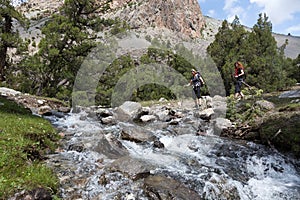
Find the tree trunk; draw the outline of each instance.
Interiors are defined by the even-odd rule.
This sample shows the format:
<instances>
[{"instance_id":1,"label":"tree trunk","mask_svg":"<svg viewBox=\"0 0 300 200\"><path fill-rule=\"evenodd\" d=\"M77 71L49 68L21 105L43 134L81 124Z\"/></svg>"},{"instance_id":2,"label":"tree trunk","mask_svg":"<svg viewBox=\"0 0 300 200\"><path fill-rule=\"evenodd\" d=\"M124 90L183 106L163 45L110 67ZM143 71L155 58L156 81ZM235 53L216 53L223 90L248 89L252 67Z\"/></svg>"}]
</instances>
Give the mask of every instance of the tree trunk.
<instances>
[{"instance_id":1,"label":"tree trunk","mask_svg":"<svg viewBox=\"0 0 300 200\"><path fill-rule=\"evenodd\" d=\"M3 46L0 47L0 81L5 81L5 73L4 71L6 63L6 59L7 47L6 48L4 44Z\"/></svg>"},{"instance_id":2,"label":"tree trunk","mask_svg":"<svg viewBox=\"0 0 300 200\"><path fill-rule=\"evenodd\" d=\"M8 42L6 38L5 39L1 38L0 54L0 81L5 81L5 67L7 63L6 61L7 55L7 51L9 46ZM5 15L4 18L4 26L2 28L2 33L6 34L10 34L12 30L12 19L9 15Z\"/></svg>"}]
</instances>

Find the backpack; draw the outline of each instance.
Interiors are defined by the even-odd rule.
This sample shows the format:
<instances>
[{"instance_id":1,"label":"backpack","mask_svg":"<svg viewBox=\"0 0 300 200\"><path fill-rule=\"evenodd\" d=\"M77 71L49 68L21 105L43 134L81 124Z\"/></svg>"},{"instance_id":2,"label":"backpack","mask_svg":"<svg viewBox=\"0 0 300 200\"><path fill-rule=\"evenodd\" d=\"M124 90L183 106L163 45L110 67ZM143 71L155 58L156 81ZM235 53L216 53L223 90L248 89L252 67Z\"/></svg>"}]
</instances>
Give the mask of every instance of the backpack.
<instances>
[{"instance_id":1,"label":"backpack","mask_svg":"<svg viewBox=\"0 0 300 200\"><path fill-rule=\"evenodd\" d=\"M203 86L204 85L203 78L200 73L201 72L197 71L198 79L201 85L199 86Z\"/></svg>"}]
</instances>

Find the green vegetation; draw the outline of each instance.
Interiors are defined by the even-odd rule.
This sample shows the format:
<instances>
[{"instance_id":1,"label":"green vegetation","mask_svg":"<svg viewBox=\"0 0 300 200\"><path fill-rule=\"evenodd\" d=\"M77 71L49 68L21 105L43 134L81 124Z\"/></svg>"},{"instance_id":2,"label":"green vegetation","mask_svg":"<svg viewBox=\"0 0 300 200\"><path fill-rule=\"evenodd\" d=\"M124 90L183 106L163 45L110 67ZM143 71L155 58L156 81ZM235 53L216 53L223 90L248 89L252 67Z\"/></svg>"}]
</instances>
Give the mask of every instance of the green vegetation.
<instances>
[{"instance_id":1,"label":"green vegetation","mask_svg":"<svg viewBox=\"0 0 300 200\"><path fill-rule=\"evenodd\" d=\"M275 148L281 152L290 154L298 158L300 157L300 126L299 122L300 118L300 104L296 99L298 98L279 98L277 92L266 94L262 94L258 89L252 91L252 97L242 101L238 101L231 95L228 99L227 103L228 108L226 117L232 121L235 122L236 126L228 137L230 137L246 139L264 144L273 148ZM258 100L274 104L274 108L270 110L262 107L257 104Z\"/></svg>"},{"instance_id":2,"label":"green vegetation","mask_svg":"<svg viewBox=\"0 0 300 200\"><path fill-rule=\"evenodd\" d=\"M208 52L215 62L222 76L227 95L232 94L233 90L234 80L232 76L233 72L234 72L233 63L240 60L246 67L247 83L258 88L262 89L266 92L270 92L282 89L294 84L299 77L299 66L299 60L292 61L284 56L284 51L286 44L279 48L277 48L277 44L272 34L272 25L267 16L260 14L258 19L251 32L247 32L240 23L237 16L231 25L225 20L216 36L215 41L209 45Z\"/></svg>"},{"instance_id":3,"label":"green vegetation","mask_svg":"<svg viewBox=\"0 0 300 200\"><path fill-rule=\"evenodd\" d=\"M300 158L300 125L299 121L300 117L299 111L298 113L288 112L283 112L270 117L262 124L259 130L260 136L261 134L261 139L264 144L270 144L275 146L279 151L291 153L298 158ZM298 109L299 109L299 104L297 105Z\"/></svg>"},{"instance_id":4,"label":"green vegetation","mask_svg":"<svg viewBox=\"0 0 300 200\"><path fill-rule=\"evenodd\" d=\"M159 38L153 38L149 36L145 37L152 45L144 55L134 59L129 55L124 55L114 60L102 75L94 74L100 77L99 84L96 90L96 104L110 105L113 91L120 78L131 70L141 66L155 63L168 66L180 73L188 80L190 79L190 68L196 68L200 70L207 84L202 90L202 95L224 95L223 87L219 88L220 83L219 72L224 83L227 97L233 93L234 78L232 78L233 64L238 59L246 65L247 83L268 92L282 89L295 83L299 78L300 56L295 60L284 58L284 50L288 42L278 48L275 40L272 36L272 24L265 15L260 15L251 33L246 31L237 18L230 24L225 20L220 28L215 40L207 49L212 59L200 59L190 50L186 49L184 45L178 44L170 51L172 44L168 41L163 41ZM33 46L38 45L38 52L31 56L25 55L15 67L7 71L6 82L1 84L27 93L44 96L53 97L70 102L72 90L77 73L86 57L95 47L100 45L101 38L111 34L124 35L129 28L128 24L120 19L104 19L99 17L99 12L108 12L110 0L100 2L93 0L67 0L63 5L59 14L53 14L41 29L43 36L39 44L32 43ZM166 85L161 85L153 81L132 90L132 100L141 101L161 98L172 99L177 98ZM32 41L26 39L25 43L16 43L19 49ZM211 65L217 65L218 70L213 71ZM2 43L3 50L9 46ZM16 10L11 17L18 16ZM175 79L173 85L178 85ZM85 94L77 93L79 97ZM4 50L3 55L7 54Z\"/></svg>"},{"instance_id":5,"label":"green vegetation","mask_svg":"<svg viewBox=\"0 0 300 200\"><path fill-rule=\"evenodd\" d=\"M5 199L16 192L24 189L29 190L39 187L42 187L49 190L54 194L58 188L58 180L54 173L41 161L44 159L44 154L53 151L59 138L55 130L47 120L32 115L30 111L0 96L0 168L0 199Z\"/></svg>"},{"instance_id":6,"label":"green vegetation","mask_svg":"<svg viewBox=\"0 0 300 200\"><path fill-rule=\"evenodd\" d=\"M190 89L184 88L183 86L188 83L191 75L190 72L192 68L197 68L190 63L198 63L201 70L207 68L202 59L196 60L192 52L181 45L176 46L175 48L178 53L178 55L170 51L167 44L161 44L157 38L153 38L152 43L155 45L148 48L146 53L140 56L138 60L133 60L130 55L124 55L115 60L106 70L104 74L100 78L99 83L97 88L96 103L105 106L111 106L111 100L114 89L120 78L129 74L133 75L129 77L130 81L126 80L121 86L133 87L133 91L131 91L131 100L140 101L159 100L161 97L169 100L179 98L173 93L175 91L180 91L191 93ZM168 68L159 68L161 73L154 73L156 70L145 71L146 69L142 70L143 76L137 76L138 72L134 70L140 70L145 66L157 66L162 65L170 67L177 73L182 75L185 80L178 80L172 76L172 72L168 71L164 72ZM203 95L208 95L208 89L204 86L201 91ZM171 91L170 87L176 85L181 88L174 88L173 92ZM118 99L119 95L114 97ZM212 74L209 72L205 74ZM138 86L141 82L143 84ZM186 58L189 58L188 62ZM82 93L77 95L83 95Z\"/></svg>"},{"instance_id":7,"label":"green vegetation","mask_svg":"<svg viewBox=\"0 0 300 200\"><path fill-rule=\"evenodd\" d=\"M26 43L22 41L22 40L19 36L18 32L15 31L13 27L13 21L15 21L24 26L25 26L26 22L25 18L18 12L15 9L11 4L11 0L1 0L0 5L0 81L4 81L6 78L6 68L8 68L10 59L8 53L8 49L11 48L17 48L16 54L22 54L23 51L27 48Z\"/></svg>"},{"instance_id":8,"label":"green vegetation","mask_svg":"<svg viewBox=\"0 0 300 200\"><path fill-rule=\"evenodd\" d=\"M243 91L244 94L252 98L246 98L248 99L242 101L238 101L234 96L233 94L228 97L227 100L227 107L226 118L230 119L232 121L237 123L237 126L240 126L242 124L246 123L249 125L254 125L257 118L262 117L265 112L260 106L256 105L256 101L261 100L262 98L262 93L263 91L256 88L251 88L251 91L249 88L245 88Z\"/></svg>"},{"instance_id":9,"label":"green vegetation","mask_svg":"<svg viewBox=\"0 0 300 200\"><path fill-rule=\"evenodd\" d=\"M111 26L114 21L101 19L95 11L100 12L105 12L109 7L110 0L99 2L98 3L94 0L69 0L64 2L59 14L54 14L41 29L43 36L38 46L40 50L32 56L25 57L19 65L22 72L17 77L13 77L11 81L13 86L18 87L19 91L40 95L54 97L59 97L60 99L69 100L76 75L84 59L92 49L97 46L98 32L103 30L107 26ZM114 31L122 31L123 26L117 23Z\"/></svg>"}]
</instances>

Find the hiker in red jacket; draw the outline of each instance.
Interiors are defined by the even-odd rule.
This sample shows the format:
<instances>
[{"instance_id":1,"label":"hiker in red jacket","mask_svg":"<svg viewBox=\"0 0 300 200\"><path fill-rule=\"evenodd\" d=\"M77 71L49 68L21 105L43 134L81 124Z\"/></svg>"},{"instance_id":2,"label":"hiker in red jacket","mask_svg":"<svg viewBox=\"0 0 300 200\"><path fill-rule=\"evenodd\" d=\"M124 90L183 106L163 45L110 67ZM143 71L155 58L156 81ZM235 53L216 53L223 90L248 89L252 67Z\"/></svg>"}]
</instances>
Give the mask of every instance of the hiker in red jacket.
<instances>
[{"instance_id":1,"label":"hiker in red jacket","mask_svg":"<svg viewBox=\"0 0 300 200\"><path fill-rule=\"evenodd\" d=\"M242 84L244 80L244 74L245 76L244 68L243 64L241 62L237 61L236 63L235 61L234 67L235 65L235 70L234 77L236 78L235 91L235 98L239 99L240 98L244 98L244 95L241 90Z\"/></svg>"}]
</instances>

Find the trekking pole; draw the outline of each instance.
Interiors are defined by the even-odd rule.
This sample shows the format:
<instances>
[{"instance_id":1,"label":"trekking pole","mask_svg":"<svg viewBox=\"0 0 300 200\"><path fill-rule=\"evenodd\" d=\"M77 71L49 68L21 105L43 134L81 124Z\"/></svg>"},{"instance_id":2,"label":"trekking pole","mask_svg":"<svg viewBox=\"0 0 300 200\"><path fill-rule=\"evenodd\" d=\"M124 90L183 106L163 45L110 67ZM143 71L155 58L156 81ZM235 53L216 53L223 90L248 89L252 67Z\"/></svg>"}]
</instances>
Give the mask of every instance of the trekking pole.
<instances>
[{"instance_id":1,"label":"trekking pole","mask_svg":"<svg viewBox=\"0 0 300 200\"><path fill-rule=\"evenodd\" d=\"M242 81L242 83L248 87L250 88L248 89L252 89L252 87L248 84L246 82Z\"/></svg>"}]
</instances>

